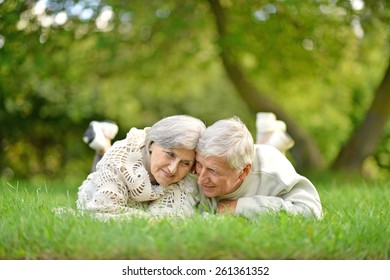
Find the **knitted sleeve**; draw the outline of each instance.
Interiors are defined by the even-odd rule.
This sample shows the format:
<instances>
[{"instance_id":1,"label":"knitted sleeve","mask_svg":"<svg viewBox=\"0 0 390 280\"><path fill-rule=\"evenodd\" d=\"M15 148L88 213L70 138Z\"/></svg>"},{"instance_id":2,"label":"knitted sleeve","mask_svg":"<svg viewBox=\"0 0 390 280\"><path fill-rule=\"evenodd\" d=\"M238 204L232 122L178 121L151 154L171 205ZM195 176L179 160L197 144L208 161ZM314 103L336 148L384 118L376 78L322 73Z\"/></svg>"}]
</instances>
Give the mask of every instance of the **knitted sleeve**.
<instances>
[{"instance_id":1,"label":"knitted sleeve","mask_svg":"<svg viewBox=\"0 0 390 280\"><path fill-rule=\"evenodd\" d=\"M78 201L80 205L79 209L103 213L138 213L138 210L143 208L142 202L154 200L158 198L163 194L162 187L152 185L148 173L142 163L142 154L140 150L144 142L145 134L144 130L132 129L124 140L115 142L114 144L98 164L96 172L92 173L83 183L79 190L79 197Z\"/></svg>"},{"instance_id":2,"label":"knitted sleeve","mask_svg":"<svg viewBox=\"0 0 390 280\"><path fill-rule=\"evenodd\" d=\"M140 130L132 128L125 139L121 141L117 141L105 155L101 162L100 161L97 167L100 179L99 185L114 181L118 186L121 192L126 193L127 199L131 199L140 202L154 200L162 195L162 188L151 184L149 175L143 164L141 148L144 144L146 135L144 130Z\"/></svg>"}]
</instances>

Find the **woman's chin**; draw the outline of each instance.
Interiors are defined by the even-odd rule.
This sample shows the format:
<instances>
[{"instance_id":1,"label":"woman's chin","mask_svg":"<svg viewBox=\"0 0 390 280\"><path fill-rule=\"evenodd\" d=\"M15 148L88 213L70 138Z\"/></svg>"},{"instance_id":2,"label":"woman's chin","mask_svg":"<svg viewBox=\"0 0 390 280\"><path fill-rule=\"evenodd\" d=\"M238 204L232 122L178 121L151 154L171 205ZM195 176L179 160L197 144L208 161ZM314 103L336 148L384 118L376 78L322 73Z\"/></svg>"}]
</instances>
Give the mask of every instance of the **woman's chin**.
<instances>
[{"instance_id":1,"label":"woman's chin","mask_svg":"<svg viewBox=\"0 0 390 280\"><path fill-rule=\"evenodd\" d=\"M159 177L155 177L155 178L159 185L163 186L164 187L168 186L174 183L174 180L167 178L165 177L167 176L157 176Z\"/></svg>"}]
</instances>

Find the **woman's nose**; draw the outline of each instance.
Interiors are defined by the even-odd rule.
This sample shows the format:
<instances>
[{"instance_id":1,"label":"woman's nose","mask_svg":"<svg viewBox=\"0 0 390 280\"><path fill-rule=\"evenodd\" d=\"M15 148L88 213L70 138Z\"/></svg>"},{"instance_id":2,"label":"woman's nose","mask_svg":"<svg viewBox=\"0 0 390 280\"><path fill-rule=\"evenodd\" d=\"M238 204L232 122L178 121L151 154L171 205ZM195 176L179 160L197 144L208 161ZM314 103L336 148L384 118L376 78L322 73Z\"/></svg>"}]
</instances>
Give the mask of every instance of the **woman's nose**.
<instances>
[{"instance_id":1,"label":"woman's nose","mask_svg":"<svg viewBox=\"0 0 390 280\"><path fill-rule=\"evenodd\" d=\"M174 161L170 162L170 163L168 167L168 169L171 174L175 174L177 170L179 162L177 161Z\"/></svg>"}]
</instances>

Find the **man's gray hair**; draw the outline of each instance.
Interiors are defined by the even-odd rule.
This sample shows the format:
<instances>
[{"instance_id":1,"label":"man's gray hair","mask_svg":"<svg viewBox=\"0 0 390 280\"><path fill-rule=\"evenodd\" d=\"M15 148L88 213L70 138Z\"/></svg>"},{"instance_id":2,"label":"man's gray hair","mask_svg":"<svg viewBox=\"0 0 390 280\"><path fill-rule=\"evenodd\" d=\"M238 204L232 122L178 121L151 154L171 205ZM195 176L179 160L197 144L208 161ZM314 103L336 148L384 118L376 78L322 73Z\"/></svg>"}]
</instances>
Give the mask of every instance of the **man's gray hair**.
<instances>
[{"instance_id":1,"label":"man's gray hair","mask_svg":"<svg viewBox=\"0 0 390 280\"><path fill-rule=\"evenodd\" d=\"M229 166L236 170L244 168L248 164L252 164L254 153L254 143L253 138L247 127L237 116L231 118L218 121L206 129L202 134L199 140L196 151L203 157L214 156L221 157L226 156Z\"/></svg>"},{"instance_id":2,"label":"man's gray hair","mask_svg":"<svg viewBox=\"0 0 390 280\"><path fill-rule=\"evenodd\" d=\"M194 150L196 147L201 134L206 128L204 123L200 120L191 116L185 115L174 115L162 119L154 124L150 129L146 137L145 142L147 149L154 142L160 146L167 149L183 149Z\"/></svg>"}]
</instances>

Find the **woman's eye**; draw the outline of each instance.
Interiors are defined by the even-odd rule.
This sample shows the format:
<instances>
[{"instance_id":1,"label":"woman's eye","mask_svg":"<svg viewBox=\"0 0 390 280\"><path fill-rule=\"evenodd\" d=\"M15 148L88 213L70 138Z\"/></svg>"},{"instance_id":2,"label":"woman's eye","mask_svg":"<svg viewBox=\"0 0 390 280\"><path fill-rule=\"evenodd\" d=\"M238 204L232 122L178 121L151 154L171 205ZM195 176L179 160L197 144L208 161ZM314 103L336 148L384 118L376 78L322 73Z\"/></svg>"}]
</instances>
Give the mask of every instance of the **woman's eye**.
<instances>
[{"instance_id":1,"label":"woman's eye","mask_svg":"<svg viewBox=\"0 0 390 280\"><path fill-rule=\"evenodd\" d=\"M166 152L166 155L169 157L173 157L176 155L174 153L170 152Z\"/></svg>"}]
</instances>

